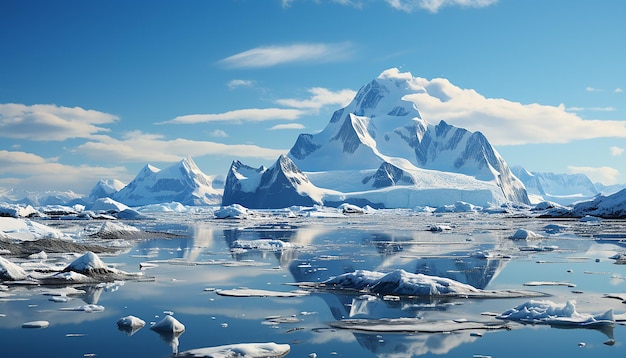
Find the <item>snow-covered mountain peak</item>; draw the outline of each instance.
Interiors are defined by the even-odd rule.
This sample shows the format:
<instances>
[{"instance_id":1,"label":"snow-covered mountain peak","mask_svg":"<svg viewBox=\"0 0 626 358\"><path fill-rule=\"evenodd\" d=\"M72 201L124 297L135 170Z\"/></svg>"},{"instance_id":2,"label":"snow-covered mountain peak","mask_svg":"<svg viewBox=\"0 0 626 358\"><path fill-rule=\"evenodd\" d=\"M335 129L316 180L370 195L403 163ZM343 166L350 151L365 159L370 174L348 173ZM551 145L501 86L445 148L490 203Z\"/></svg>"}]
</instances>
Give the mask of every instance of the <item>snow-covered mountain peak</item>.
<instances>
[{"instance_id":1,"label":"snow-covered mountain peak","mask_svg":"<svg viewBox=\"0 0 626 358\"><path fill-rule=\"evenodd\" d=\"M202 172L191 158L188 157L164 169L160 170L148 164L139 173L127 186L112 195L112 198L129 206L135 206L175 201L188 205L211 205L219 203L221 196L221 192L212 186L213 178L206 175Z\"/></svg>"}]
</instances>

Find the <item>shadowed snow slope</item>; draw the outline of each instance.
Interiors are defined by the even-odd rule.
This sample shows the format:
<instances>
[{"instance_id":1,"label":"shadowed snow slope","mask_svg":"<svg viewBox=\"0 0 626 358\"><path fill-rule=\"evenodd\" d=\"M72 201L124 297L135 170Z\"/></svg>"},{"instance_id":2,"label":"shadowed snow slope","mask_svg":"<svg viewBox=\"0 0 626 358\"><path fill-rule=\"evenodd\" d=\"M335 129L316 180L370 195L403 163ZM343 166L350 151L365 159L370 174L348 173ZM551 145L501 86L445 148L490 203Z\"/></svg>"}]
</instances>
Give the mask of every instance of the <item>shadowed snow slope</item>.
<instances>
[{"instance_id":1,"label":"shadowed snow slope","mask_svg":"<svg viewBox=\"0 0 626 358\"><path fill-rule=\"evenodd\" d=\"M286 172L292 173L290 193L297 192L300 196L278 203L279 197L268 194L260 180L250 180L254 175L253 168L245 168L251 175L241 174L249 180L226 181L223 205L238 203L252 208L283 207L300 204L292 201L304 196L310 201L332 206L346 202L363 206L394 208L427 205L436 207L462 200L482 207L507 202L530 203L524 186L511 172L508 166L483 134L452 126L442 121L435 126L422 118L412 98L428 93L420 79L391 68L362 88L349 105L335 112L324 130L316 134L301 134L287 156L293 164ZM270 184L273 191L278 187Z\"/></svg>"}]
</instances>

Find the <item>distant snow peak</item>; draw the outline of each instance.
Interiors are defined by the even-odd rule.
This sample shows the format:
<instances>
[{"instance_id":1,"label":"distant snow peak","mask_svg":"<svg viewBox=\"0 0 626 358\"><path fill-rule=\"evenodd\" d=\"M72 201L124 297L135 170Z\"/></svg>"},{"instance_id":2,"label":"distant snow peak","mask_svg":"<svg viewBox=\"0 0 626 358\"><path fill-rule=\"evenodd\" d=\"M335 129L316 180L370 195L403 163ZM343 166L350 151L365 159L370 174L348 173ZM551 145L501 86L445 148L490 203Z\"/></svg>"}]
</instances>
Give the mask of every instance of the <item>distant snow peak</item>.
<instances>
[{"instance_id":1,"label":"distant snow peak","mask_svg":"<svg viewBox=\"0 0 626 358\"><path fill-rule=\"evenodd\" d=\"M185 205L215 205L221 201L221 191L212 187L213 179L202 172L191 158L187 157L175 164L162 170L147 164L131 182L123 188L111 195L113 199L130 206L137 206L168 202L179 202Z\"/></svg>"}]
</instances>

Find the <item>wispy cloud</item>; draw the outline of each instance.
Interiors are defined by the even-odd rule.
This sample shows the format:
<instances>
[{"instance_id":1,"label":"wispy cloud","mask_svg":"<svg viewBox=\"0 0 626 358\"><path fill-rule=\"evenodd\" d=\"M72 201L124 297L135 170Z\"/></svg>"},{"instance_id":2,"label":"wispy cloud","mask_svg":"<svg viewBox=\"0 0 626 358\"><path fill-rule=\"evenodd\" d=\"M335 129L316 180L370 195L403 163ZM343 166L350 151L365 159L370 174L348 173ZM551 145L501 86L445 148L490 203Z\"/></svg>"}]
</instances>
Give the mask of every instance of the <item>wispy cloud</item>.
<instances>
[{"instance_id":1,"label":"wispy cloud","mask_svg":"<svg viewBox=\"0 0 626 358\"><path fill-rule=\"evenodd\" d=\"M584 89L588 92L602 92L605 90L598 88L597 88L590 86L588 86Z\"/></svg>"},{"instance_id":2,"label":"wispy cloud","mask_svg":"<svg viewBox=\"0 0 626 358\"><path fill-rule=\"evenodd\" d=\"M275 100L276 104L289 108L262 108L242 109L234 110L222 113L204 114L194 114L179 116L173 119L157 123L158 124L192 124L214 122L228 122L231 124L240 124L246 122L258 122L278 120L283 120L292 121L312 113L318 113L321 108L328 106L346 106L354 97L356 92L349 89L334 91L325 88L315 87L308 90L311 95L309 98L299 99L292 98ZM277 128L289 128L279 126Z\"/></svg>"},{"instance_id":3,"label":"wispy cloud","mask_svg":"<svg viewBox=\"0 0 626 358\"><path fill-rule=\"evenodd\" d=\"M29 106L29 105L9 103L10 104L0 104L0 137L19 139L27 139L37 141L61 141L72 138L88 138L98 133L110 131L109 129L99 126L117 121L118 117L114 115L93 110L88 110L78 107L65 107L53 105L44 105L40 104Z\"/></svg>"},{"instance_id":4,"label":"wispy cloud","mask_svg":"<svg viewBox=\"0 0 626 358\"><path fill-rule=\"evenodd\" d=\"M385 0L389 5L395 9L409 13L419 9L428 11L432 13L437 13L442 7L455 7L453 6L468 8L480 8L490 6L496 3L499 0Z\"/></svg>"},{"instance_id":5,"label":"wispy cloud","mask_svg":"<svg viewBox=\"0 0 626 358\"><path fill-rule=\"evenodd\" d=\"M610 185L618 183L619 173L617 169L610 167L588 167L568 166L569 173L579 173L584 174L590 178L594 182L599 182L606 185Z\"/></svg>"},{"instance_id":6,"label":"wispy cloud","mask_svg":"<svg viewBox=\"0 0 626 358\"><path fill-rule=\"evenodd\" d=\"M232 90L243 87L246 88L252 87L255 85L255 81L249 80L237 79L236 79L229 81L227 84L228 88Z\"/></svg>"},{"instance_id":7,"label":"wispy cloud","mask_svg":"<svg viewBox=\"0 0 626 358\"><path fill-rule=\"evenodd\" d=\"M605 107L567 107L566 110L569 111L573 112L590 111L611 112L616 110L616 108L614 107L609 106Z\"/></svg>"},{"instance_id":8,"label":"wispy cloud","mask_svg":"<svg viewBox=\"0 0 626 358\"><path fill-rule=\"evenodd\" d=\"M222 113L210 114L195 114L179 116L167 121L156 123L159 124L188 124L214 122L229 122L233 123L252 122L259 122L271 120L294 120L300 117L304 113L300 110L296 109L272 108L266 108L260 109L254 108L252 109L243 109L230 111Z\"/></svg>"},{"instance_id":9,"label":"wispy cloud","mask_svg":"<svg viewBox=\"0 0 626 358\"><path fill-rule=\"evenodd\" d=\"M128 162L174 162L185 156L199 157L211 155L234 157L257 158L273 160L281 154L285 154L288 150L271 149L249 144L238 144L232 145L207 141L198 141L179 138L175 139L165 139L162 135L135 131L126 133L122 139L118 139L107 136L100 136L95 140L87 142L76 147L72 150L96 159L105 159L109 161Z\"/></svg>"},{"instance_id":10,"label":"wispy cloud","mask_svg":"<svg viewBox=\"0 0 626 358\"><path fill-rule=\"evenodd\" d=\"M622 93L623 91L623 89L618 87L619 88L615 88L614 92L617 93Z\"/></svg>"},{"instance_id":11,"label":"wispy cloud","mask_svg":"<svg viewBox=\"0 0 626 358\"><path fill-rule=\"evenodd\" d=\"M306 127L304 125L297 123L290 123L286 124L282 124L276 125L268 129L269 130L298 130L303 129Z\"/></svg>"},{"instance_id":12,"label":"wispy cloud","mask_svg":"<svg viewBox=\"0 0 626 358\"><path fill-rule=\"evenodd\" d=\"M348 42L342 43L306 43L278 46L272 46L258 47L230 56L218 62L220 64L230 68L255 68L268 67L290 63L325 63L341 61L345 60L351 57L354 50L352 44Z\"/></svg>"},{"instance_id":13,"label":"wispy cloud","mask_svg":"<svg viewBox=\"0 0 626 358\"><path fill-rule=\"evenodd\" d=\"M0 164L3 174L0 178L0 187L7 187L18 189L47 188L45 190L57 190L62 191L73 190L85 194L102 178L126 178L128 175L125 168L117 166L111 167L105 167L86 165L75 166L58 163L56 158L45 158L32 153L17 151L0 150Z\"/></svg>"},{"instance_id":14,"label":"wispy cloud","mask_svg":"<svg viewBox=\"0 0 626 358\"><path fill-rule=\"evenodd\" d=\"M441 120L474 131L481 131L494 145L518 145L534 143L566 143L574 140L617 137L622 138L626 137L626 122L615 120L586 120L567 110L564 105L552 106L537 104L525 104L497 98L487 98L472 89L462 89L441 78L430 80L416 77L415 82L425 88L425 92L405 96L405 100L414 102L425 120L431 123L437 123Z\"/></svg>"},{"instance_id":15,"label":"wispy cloud","mask_svg":"<svg viewBox=\"0 0 626 358\"><path fill-rule=\"evenodd\" d=\"M612 156L621 156L624 152L624 148L621 148L616 146L612 146L611 148L610 146L610 151Z\"/></svg>"},{"instance_id":16,"label":"wispy cloud","mask_svg":"<svg viewBox=\"0 0 626 358\"><path fill-rule=\"evenodd\" d=\"M225 131L217 129L212 131L208 134L212 137L221 138L227 138L228 136L228 135Z\"/></svg>"},{"instance_id":17,"label":"wispy cloud","mask_svg":"<svg viewBox=\"0 0 626 358\"><path fill-rule=\"evenodd\" d=\"M350 103L356 94L355 90L345 89L338 91L332 91L325 88L315 87L308 90L308 91L312 96L307 99L280 99L276 101L279 104L289 107L304 109L310 109L315 111L319 111L323 107L331 105L335 105L343 107Z\"/></svg>"}]
</instances>

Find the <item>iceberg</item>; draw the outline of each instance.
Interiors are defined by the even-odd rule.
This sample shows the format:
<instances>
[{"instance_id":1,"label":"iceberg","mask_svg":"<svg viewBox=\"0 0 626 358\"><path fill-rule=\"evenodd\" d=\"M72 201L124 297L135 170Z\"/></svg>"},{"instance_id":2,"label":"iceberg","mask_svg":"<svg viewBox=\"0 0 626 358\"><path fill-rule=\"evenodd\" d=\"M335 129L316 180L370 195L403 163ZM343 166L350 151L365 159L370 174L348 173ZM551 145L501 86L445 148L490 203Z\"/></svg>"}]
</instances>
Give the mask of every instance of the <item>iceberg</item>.
<instances>
[{"instance_id":1,"label":"iceberg","mask_svg":"<svg viewBox=\"0 0 626 358\"><path fill-rule=\"evenodd\" d=\"M519 290L481 290L470 285L446 278L421 274L413 274L400 269L386 273L364 270L360 270L340 275L319 283L299 283L299 287L333 290L341 290L365 292L383 295L414 296L472 298L501 298L546 296L539 292Z\"/></svg>"},{"instance_id":2,"label":"iceberg","mask_svg":"<svg viewBox=\"0 0 626 358\"><path fill-rule=\"evenodd\" d=\"M575 326L588 327L614 325L615 321L612 308L598 315L577 312L574 301L569 300L564 304L560 305L548 300L530 300L506 311L497 316L498 319L516 321L523 323L538 324L543 324L559 326Z\"/></svg>"},{"instance_id":3,"label":"iceberg","mask_svg":"<svg viewBox=\"0 0 626 358\"><path fill-rule=\"evenodd\" d=\"M21 267L14 263L0 256L0 280L7 281L15 281L24 280L28 278L28 274Z\"/></svg>"}]
</instances>

